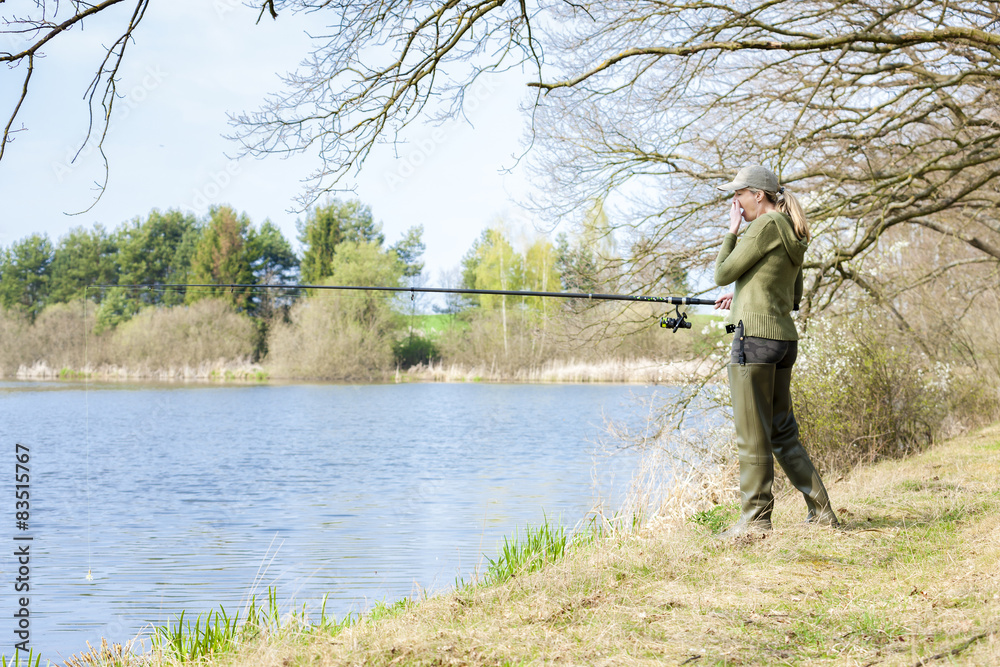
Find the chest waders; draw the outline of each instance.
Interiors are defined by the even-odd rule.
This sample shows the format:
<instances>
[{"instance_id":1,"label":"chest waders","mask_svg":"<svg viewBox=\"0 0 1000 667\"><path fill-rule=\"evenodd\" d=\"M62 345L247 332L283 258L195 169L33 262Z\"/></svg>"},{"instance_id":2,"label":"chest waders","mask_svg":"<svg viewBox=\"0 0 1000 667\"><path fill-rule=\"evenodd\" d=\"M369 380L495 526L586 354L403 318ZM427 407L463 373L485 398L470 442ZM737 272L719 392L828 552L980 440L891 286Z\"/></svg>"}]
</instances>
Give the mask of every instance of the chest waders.
<instances>
[{"instance_id":1,"label":"chest waders","mask_svg":"<svg viewBox=\"0 0 1000 667\"><path fill-rule=\"evenodd\" d=\"M764 353L750 355L752 363L748 363L747 339L742 321L736 328L733 352L736 361L729 364L728 371L736 432L740 472L741 514L736 524L720 536L731 537L750 532L763 532L771 529L771 515L774 503L772 490L775 457L793 485L804 494L807 507L807 523L838 526L824 485L799 440L790 394L791 365L779 368L776 362L786 355L790 342L767 341L785 346L777 359ZM773 363L756 363L762 359Z\"/></svg>"},{"instance_id":2,"label":"chest waders","mask_svg":"<svg viewBox=\"0 0 1000 667\"><path fill-rule=\"evenodd\" d=\"M793 485L803 494L807 508L806 523L837 527L839 523L824 485L807 452L801 445L797 423L793 412L790 389L792 368L775 368L774 384L771 443L773 454Z\"/></svg>"}]
</instances>

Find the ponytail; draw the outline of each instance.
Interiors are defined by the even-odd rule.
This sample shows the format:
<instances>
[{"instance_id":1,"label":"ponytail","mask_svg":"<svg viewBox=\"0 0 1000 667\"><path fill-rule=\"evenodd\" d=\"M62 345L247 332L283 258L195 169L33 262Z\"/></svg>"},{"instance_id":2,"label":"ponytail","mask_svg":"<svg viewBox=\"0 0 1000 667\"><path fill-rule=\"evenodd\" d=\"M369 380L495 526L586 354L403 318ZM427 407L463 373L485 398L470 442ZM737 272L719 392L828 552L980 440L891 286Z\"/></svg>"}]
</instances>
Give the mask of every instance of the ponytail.
<instances>
[{"instance_id":1,"label":"ponytail","mask_svg":"<svg viewBox=\"0 0 1000 667\"><path fill-rule=\"evenodd\" d=\"M786 214L791 218L793 224L793 228L797 237L808 242L811 240L811 235L807 221L802 207L795 196L789 192L782 185L775 196L775 204L779 212Z\"/></svg>"}]
</instances>

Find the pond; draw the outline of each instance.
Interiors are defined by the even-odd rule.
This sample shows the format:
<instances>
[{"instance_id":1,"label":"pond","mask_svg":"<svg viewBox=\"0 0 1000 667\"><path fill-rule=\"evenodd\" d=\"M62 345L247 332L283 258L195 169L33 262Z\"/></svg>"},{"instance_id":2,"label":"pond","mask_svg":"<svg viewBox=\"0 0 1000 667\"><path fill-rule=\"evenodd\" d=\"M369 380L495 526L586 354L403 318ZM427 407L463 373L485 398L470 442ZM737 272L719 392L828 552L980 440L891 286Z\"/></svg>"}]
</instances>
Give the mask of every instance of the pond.
<instances>
[{"instance_id":1,"label":"pond","mask_svg":"<svg viewBox=\"0 0 1000 667\"><path fill-rule=\"evenodd\" d=\"M482 571L505 537L546 520L573 528L602 497L612 506L628 481L634 460L626 456L605 457L597 443L606 436L605 419L642 422L637 400L671 388L618 385L526 385L468 384L193 386L0 382L3 443L13 470L16 443L29 447L31 505L27 532L15 528L14 474L7 477L8 545L2 563L4 618L11 619L15 608L16 537L30 536L30 645L47 660L61 660L100 641L123 642L186 611L186 618L223 606L229 613L241 608L251 594L266 601L268 588L275 587L283 610L313 608L328 593L326 612L339 618L383 601L444 591ZM11 620L0 626L2 654L12 656L15 639Z\"/></svg>"}]
</instances>

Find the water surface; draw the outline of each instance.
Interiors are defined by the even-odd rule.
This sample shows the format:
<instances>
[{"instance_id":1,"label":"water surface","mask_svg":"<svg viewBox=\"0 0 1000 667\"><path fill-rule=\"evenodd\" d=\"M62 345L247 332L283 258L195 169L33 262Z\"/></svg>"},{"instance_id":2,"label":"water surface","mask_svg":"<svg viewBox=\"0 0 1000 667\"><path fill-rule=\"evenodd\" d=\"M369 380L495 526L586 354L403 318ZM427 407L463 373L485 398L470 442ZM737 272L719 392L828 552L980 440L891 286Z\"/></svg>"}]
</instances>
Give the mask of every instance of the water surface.
<instances>
[{"instance_id":1,"label":"water surface","mask_svg":"<svg viewBox=\"0 0 1000 667\"><path fill-rule=\"evenodd\" d=\"M471 578L507 535L544 519L571 527L595 505L595 469L606 497L618 493L633 464L626 456L607 461L594 451L606 418L641 419L634 398L669 389L616 385L500 385L458 384L235 386L94 385L0 382L0 427L11 470L15 442L31 447L31 594L32 646L46 659L61 660L102 638L119 643L186 610L188 615L223 606L234 611L253 593L266 599L268 586L276 586L284 610L314 604L328 593L327 611L338 617L376 602L449 589L458 577ZM12 584L16 566L9 548L0 563L3 617L10 620L14 607ZM8 546L15 542L12 474L3 488L8 501ZM9 620L0 624L0 653L11 655Z\"/></svg>"}]
</instances>

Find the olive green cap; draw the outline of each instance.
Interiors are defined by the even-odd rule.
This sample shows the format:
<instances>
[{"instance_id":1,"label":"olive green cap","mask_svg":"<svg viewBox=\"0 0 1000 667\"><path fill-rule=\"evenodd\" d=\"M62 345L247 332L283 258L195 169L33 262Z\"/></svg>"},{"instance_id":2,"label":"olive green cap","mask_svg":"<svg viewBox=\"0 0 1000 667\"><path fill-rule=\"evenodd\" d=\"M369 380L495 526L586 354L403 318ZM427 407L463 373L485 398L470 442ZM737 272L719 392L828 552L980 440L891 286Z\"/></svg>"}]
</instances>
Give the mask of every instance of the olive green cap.
<instances>
[{"instance_id":1,"label":"olive green cap","mask_svg":"<svg viewBox=\"0 0 1000 667\"><path fill-rule=\"evenodd\" d=\"M756 165L750 165L742 168L737 174L735 179L731 182L717 187L719 190L728 191L733 191L748 188L774 193L778 192L779 186L778 177L770 170L762 166Z\"/></svg>"}]
</instances>

